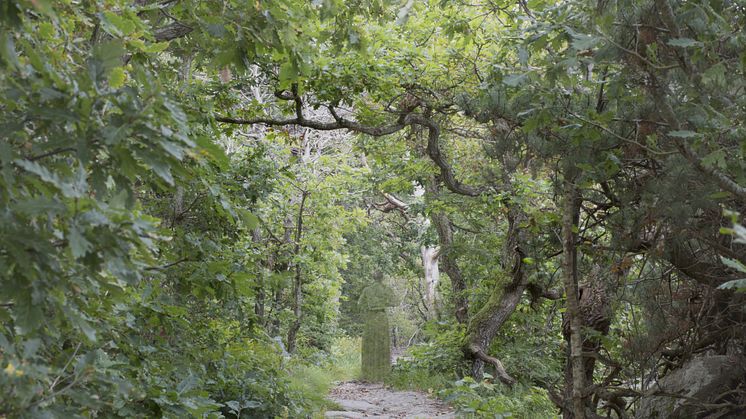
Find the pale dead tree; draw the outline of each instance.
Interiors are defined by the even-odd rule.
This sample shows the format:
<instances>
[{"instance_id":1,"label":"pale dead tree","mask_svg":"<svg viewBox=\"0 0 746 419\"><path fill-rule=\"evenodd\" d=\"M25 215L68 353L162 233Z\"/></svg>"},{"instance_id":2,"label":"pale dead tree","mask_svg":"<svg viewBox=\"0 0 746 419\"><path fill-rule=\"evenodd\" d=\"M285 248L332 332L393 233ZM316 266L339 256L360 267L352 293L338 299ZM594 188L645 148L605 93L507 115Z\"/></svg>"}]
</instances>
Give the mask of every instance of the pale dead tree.
<instances>
[{"instance_id":1,"label":"pale dead tree","mask_svg":"<svg viewBox=\"0 0 746 419\"><path fill-rule=\"evenodd\" d=\"M421 244L420 251L424 275L422 285L425 290L422 303L425 308L425 318L430 319L435 318L437 311L437 288L440 281L440 246L436 246ZM386 201L380 203L376 202L372 203L371 207L379 211L386 213L394 211L398 211L404 218L408 222L416 223L421 235L428 229L431 223L430 219L418 217L414 218L410 215L409 205L391 193L381 192ZM422 197L425 193L424 188L415 182L413 197L418 198ZM365 167L368 167L367 157L363 154L361 159Z\"/></svg>"},{"instance_id":2,"label":"pale dead tree","mask_svg":"<svg viewBox=\"0 0 746 419\"><path fill-rule=\"evenodd\" d=\"M440 246L427 246L423 245L421 248L421 254L424 271L424 278L426 294L426 306L428 310L428 317L432 318L435 314L436 310L436 297L437 287L440 280L440 274L438 265L438 261L440 254Z\"/></svg>"}]
</instances>

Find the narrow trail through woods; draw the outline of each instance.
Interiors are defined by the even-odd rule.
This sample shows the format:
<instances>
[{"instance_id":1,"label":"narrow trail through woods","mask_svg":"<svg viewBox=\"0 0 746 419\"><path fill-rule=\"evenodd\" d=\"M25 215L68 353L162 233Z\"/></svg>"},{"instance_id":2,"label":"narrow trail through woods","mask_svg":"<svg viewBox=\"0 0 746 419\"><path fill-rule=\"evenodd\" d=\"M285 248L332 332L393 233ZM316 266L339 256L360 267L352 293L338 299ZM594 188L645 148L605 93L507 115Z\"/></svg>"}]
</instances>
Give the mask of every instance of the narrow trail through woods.
<instances>
[{"instance_id":1,"label":"narrow trail through woods","mask_svg":"<svg viewBox=\"0 0 746 419\"><path fill-rule=\"evenodd\" d=\"M325 418L413 418L440 418L447 419L456 417L452 408L422 392L408 391L395 391L387 388L380 384L357 381L342 382L332 390L328 398L338 404L341 410L325 412Z\"/></svg>"}]
</instances>

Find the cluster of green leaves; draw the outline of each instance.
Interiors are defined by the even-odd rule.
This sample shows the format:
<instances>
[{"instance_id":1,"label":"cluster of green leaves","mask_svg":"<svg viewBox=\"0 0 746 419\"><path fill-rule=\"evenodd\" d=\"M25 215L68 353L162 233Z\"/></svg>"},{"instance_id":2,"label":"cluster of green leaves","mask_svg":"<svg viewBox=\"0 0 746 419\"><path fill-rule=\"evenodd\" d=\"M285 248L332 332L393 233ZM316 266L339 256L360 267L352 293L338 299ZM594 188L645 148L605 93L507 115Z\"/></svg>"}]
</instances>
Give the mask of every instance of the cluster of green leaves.
<instances>
[{"instance_id":1,"label":"cluster of green leaves","mask_svg":"<svg viewBox=\"0 0 746 419\"><path fill-rule=\"evenodd\" d=\"M733 224L732 228L722 228L721 232L725 234L732 235L735 243L746 244L746 228L742 224L738 223L738 213L730 212L725 215L729 215ZM719 286L720 289L734 289L740 292L746 292L746 278L727 281ZM727 257L721 256L721 261L730 268L742 274L746 274L746 265L740 261Z\"/></svg>"},{"instance_id":2,"label":"cluster of green leaves","mask_svg":"<svg viewBox=\"0 0 746 419\"><path fill-rule=\"evenodd\" d=\"M501 388L500 384L494 384L492 375L486 374L483 380L477 381L468 376L455 382L451 387L441 390L438 394L445 401L455 406L464 418L493 418L500 419L512 417L556 418L555 406L549 401L546 390L540 387L530 387L518 386L509 389Z\"/></svg>"},{"instance_id":3,"label":"cluster of green leaves","mask_svg":"<svg viewBox=\"0 0 746 419\"><path fill-rule=\"evenodd\" d=\"M292 359L289 368L291 372L291 379L294 384L310 395L314 395L313 399L318 405L331 404L324 399L333 384L343 381L358 379L360 375L361 365L361 337L350 337L343 335L335 336L329 350L321 350L308 346L300 348L298 355Z\"/></svg>"},{"instance_id":4,"label":"cluster of green leaves","mask_svg":"<svg viewBox=\"0 0 746 419\"><path fill-rule=\"evenodd\" d=\"M146 214L136 198L137 183L146 180L159 189L175 184L173 169L198 148L190 135L187 117L180 104L164 93L154 69L141 65L133 66L129 74L133 82L123 86L121 63L125 50L121 42L110 41L91 48L77 36L94 23L77 17L75 8L52 9L41 2L35 10L15 10L22 18L3 33L5 41L1 79L3 116L2 169L2 249L0 253L2 272L3 325L0 342L7 373L3 375L4 413L55 411L80 413L81 409L120 408L132 397L134 384L120 366L129 364L124 356L107 350L117 347L116 333L128 327L127 304L139 295L133 288L142 283L146 266L153 264L159 233L156 219ZM142 173L153 173L152 177L143 178ZM23 7L11 2L9 8Z\"/></svg>"},{"instance_id":5,"label":"cluster of green leaves","mask_svg":"<svg viewBox=\"0 0 746 419\"><path fill-rule=\"evenodd\" d=\"M462 327L434 322L429 322L426 327L428 340L408 348L407 357L403 357L396 365L392 379L395 384L402 386L411 386L415 387L426 383L411 380L409 376L424 373L430 376L442 376L448 381L454 381L466 374L470 365L464 360L462 349L464 338L464 331Z\"/></svg>"},{"instance_id":6,"label":"cluster of green leaves","mask_svg":"<svg viewBox=\"0 0 746 419\"><path fill-rule=\"evenodd\" d=\"M262 324L247 307L253 304L257 289L257 260L250 232L257 227L262 200L275 185L272 181L277 169L260 146L245 148L229 158L213 139L222 135L203 119L204 97L194 98L198 89L183 89L184 79L170 54L182 53L190 44L158 42L151 24L160 22L157 8L113 0L96 2L4 2L3 11L0 88L1 128L0 161L0 391L3 395L0 415L66 417L93 415L112 417L296 417L308 415L322 403L314 391L292 381L280 346L268 338ZM331 292L324 292L308 305L325 309ZM317 266L316 252L308 252L302 264ZM341 242L330 241L324 251L329 255ZM318 277L330 275L321 262ZM274 22L266 31L288 27ZM257 13L257 19L272 20L265 14ZM337 215L328 212L325 222ZM335 208L331 197L325 205ZM321 224L315 231L329 231Z\"/></svg>"},{"instance_id":7,"label":"cluster of green leaves","mask_svg":"<svg viewBox=\"0 0 746 419\"><path fill-rule=\"evenodd\" d=\"M541 324L543 316L538 312L533 316L514 316L517 320L506 326L509 330L493 344L499 351L505 362L521 367L522 382L511 388L495 381L493 376L485 372L483 379L475 380L469 374L470 362L465 361L463 354L464 328L429 323L426 334L427 341L410 347L406 356L399 359L389 380L392 385L398 388L424 390L435 394L456 408L463 417L529 417L546 418L555 417L554 405L550 401L546 392L542 386L559 378L557 365L553 365L551 359L560 359L556 354L536 352L549 347L547 342L525 342L515 336L533 336L539 340L547 338L538 334L520 333L516 329L526 328L526 323Z\"/></svg>"},{"instance_id":8,"label":"cluster of green leaves","mask_svg":"<svg viewBox=\"0 0 746 419\"><path fill-rule=\"evenodd\" d=\"M559 214L551 188L557 166L577 170L588 216L582 225L584 262L609 262L599 249L624 249L646 223L656 223L658 238L680 231L688 242L715 254L705 238L719 228L721 207L740 205L735 192L722 189L723 178L743 184L746 173L743 119L746 58L742 3L736 2L531 2L493 1L479 5L455 1L298 1L185 0L174 2L111 0L87 1L16 0L0 5L0 136L0 391L7 395L0 414L158 416L300 416L320 403L310 389L288 379L281 348L270 340L299 324L300 354L318 368L333 344L341 311L344 329L355 332L355 295L379 268L407 281L406 321L417 316L418 247L435 245L437 236L424 220L441 212L452 219L456 243L445 252L457 259L467 284L471 314L501 298L497 291L511 278L511 249L501 250L514 232L505 220L512 208L526 216L518 228L527 233L523 266L533 285L553 286ZM440 319L427 325L424 340L397 369L398 382L436 379L463 410L543 414L546 400L530 386L558 380L559 354L546 350L560 341L554 306L524 302L491 348L526 382L510 395L487 381L455 381L465 374L462 329L450 326L450 310L430 307ZM219 129L204 118L233 111L237 117L296 112L293 103L265 103L259 96L247 103L246 88L273 91L284 98L291 85L309 107L353 105L356 121L375 125L394 120L397 112L424 111L441 127L440 148L461 183L486 186L488 192L473 200L449 193L439 184L438 169L426 156L424 131L419 128L383 139L363 139L359 148L371 158L371 171L340 144L316 144L298 131ZM403 224L380 218L371 225L362 207L379 193L412 194L417 184L427 190L425 198L412 200ZM661 4L674 9L673 22L647 21L649 15L663 16ZM452 299L444 277L440 304L447 307ZM732 257L723 261L731 270L744 271L743 264ZM720 288L743 288L743 279L723 283ZM677 122L664 115L652 111L670 106ZM736 225L734 244L742 244L742 227ZM232 144L227 157L215 138ZM613 337L605 346L621 347Z\"/></svg>"}]
</instances>

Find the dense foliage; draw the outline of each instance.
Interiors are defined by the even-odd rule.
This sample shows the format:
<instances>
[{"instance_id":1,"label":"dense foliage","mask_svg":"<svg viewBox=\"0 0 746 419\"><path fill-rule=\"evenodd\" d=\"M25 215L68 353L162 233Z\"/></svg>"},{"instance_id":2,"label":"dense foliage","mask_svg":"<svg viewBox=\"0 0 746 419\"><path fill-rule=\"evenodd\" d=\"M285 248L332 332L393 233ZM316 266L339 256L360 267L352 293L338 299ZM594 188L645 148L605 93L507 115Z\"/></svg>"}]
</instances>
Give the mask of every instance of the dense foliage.
<instances>
[{"instance_id":1,"label":"dense foliage","mask_svg":"<svg viewBox=\"0 0 746 419\"><path fill-rule=\"evenodd\" d=\"M357 297L377 270L384 272L399 301L391 313L395 347L411 347L396 365L391 385L431 390L464 412L478 416L577 417L613 416L736 417L744 413L746 230L738 223L746 201L746 76L746 5L741 0L701 1L666 0L469 2L457 0L256 1L220 0L9 0L0 4L0 330L0 417L306 417L322 411L330 380L351 377L360 325ZM701 387L682 385L681 378L702 365L711 365Z\"/></svg>"}]
</instances>

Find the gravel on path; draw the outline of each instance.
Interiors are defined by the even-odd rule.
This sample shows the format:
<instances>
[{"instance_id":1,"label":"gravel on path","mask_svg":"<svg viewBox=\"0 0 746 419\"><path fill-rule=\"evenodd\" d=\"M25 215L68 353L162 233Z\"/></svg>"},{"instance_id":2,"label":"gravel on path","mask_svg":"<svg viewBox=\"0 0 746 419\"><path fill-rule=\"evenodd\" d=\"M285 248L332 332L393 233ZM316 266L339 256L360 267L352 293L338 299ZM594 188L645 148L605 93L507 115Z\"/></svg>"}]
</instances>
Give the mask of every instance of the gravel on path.
<instances>
[{"instance_id":1,"label":"gravel on path","mask_svg":"<svg viewBox=\"0 0 746 419\"><path fill-rule=\"evenodd\" d=\"M454 419L456 416L452 408L422 392L410 391L394 391L380 384L357 381L340 382L330 393L328 398L338 404L342 410L325 412L325 418L347 418L351 419L366 418L392 419L397 418L419 419L428 418Z\"/></svg>"}]
</instances>

